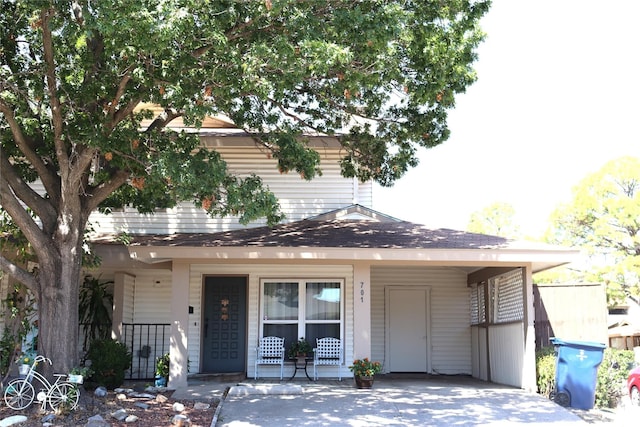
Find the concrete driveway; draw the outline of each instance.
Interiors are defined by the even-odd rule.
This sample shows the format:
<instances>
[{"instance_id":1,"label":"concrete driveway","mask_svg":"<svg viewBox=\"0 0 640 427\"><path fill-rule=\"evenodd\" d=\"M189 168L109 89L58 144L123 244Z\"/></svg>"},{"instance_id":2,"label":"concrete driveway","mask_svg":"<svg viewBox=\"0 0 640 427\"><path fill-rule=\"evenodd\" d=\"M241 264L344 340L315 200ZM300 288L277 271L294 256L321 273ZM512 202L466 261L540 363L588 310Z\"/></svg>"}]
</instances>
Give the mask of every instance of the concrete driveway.
<instances>
[{"instance_id":1,"label":"concrete driveway","mask_svg":"<svg viewBox=\"0 0 640 427\"><path fill-rule=\"evenodd\" d=\"M317 382L301 381L269 383L262 381L246 381L231 387L219 411L216 423L216 427L283 426L515 426L521 425L584 426L590 425L576 414L536 394L528 393L522 390L479 381L466 377L438 377L426 379L397 379L377 377L373 390L357 390L351 378L341 381L321 381Z\"/></svg>"}]
</instances>

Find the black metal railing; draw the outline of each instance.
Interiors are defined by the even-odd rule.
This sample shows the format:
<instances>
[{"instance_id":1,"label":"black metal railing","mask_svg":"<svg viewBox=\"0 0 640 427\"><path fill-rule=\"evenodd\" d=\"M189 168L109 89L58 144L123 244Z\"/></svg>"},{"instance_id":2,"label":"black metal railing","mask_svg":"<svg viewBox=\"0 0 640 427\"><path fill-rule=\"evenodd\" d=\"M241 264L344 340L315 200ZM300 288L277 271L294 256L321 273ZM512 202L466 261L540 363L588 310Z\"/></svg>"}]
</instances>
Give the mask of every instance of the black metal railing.
<instances>
[{"instance_id":1,"label":"black metal railing","mask_svg":"<svg viewBox=\"0 0 640 427\"><path fill-rule=\"evenodd\" d=\"M125 374L126 379L135 380L149 380L155 378L155 363L157 358L169 352L170 324L140 323L130 324L125 322L122 326L122 336L121 340L127 347L132 355L132 361L130 369Z\"/></svg>"}]
</instances>

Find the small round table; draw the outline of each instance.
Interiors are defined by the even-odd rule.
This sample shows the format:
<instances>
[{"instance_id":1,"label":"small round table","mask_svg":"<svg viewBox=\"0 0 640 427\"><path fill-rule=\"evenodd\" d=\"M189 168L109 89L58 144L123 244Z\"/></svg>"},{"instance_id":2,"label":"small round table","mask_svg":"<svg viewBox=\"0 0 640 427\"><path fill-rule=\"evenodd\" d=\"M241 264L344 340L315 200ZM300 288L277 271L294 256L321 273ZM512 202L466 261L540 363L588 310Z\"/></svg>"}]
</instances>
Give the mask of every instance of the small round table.
<instances>
[{"instance_id":1,"label":"small round table","mask_svg":"<svg viewBox=\"0 0 640 427\"><path fill-rule=\"evenodd\" d=\"M288 379L292 381L297 374L298 370L304 370L304 372L307 378L311 381L312 379L309 375L307 369L307 368L309 361L313 361L313 358L304 356L306 357L295 357L290 359L294 362L294 370L293 375Z\"/></svg>"}]
</instances>

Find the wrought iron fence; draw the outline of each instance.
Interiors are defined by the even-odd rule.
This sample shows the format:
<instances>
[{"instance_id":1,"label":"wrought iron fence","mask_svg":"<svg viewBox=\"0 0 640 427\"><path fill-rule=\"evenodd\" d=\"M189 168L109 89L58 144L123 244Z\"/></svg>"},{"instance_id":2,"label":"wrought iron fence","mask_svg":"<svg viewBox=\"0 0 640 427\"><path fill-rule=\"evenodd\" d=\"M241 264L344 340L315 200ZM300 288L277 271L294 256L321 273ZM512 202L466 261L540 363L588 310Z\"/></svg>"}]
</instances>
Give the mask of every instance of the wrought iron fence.
<instances>
[{"instance_id":1,"label":"wrought iron fence","mask_svg":"<svg viewBox=\"0 0 640 427\"><path fill-rule=\"evenodd\" d=\"M169 352L170 324L162 324L142 323L128 324L123 324L122 341L127 347L132 355L132 360L131 367L126 374L126 379L139 380L146 380L155 378L155 362L157 358Z\"/></svg>"},{"instance_id":2,"label":"wrought iron fence","mask_svg":"<svg viewBox=\"0 0 640 427\"><path fill-rule=\"evenodd\" d=\"M129 380L151 380L155 378L155 367L156 359L169 352L170 324L154 323L122 323L122 331L121 342L125 344L132 356L131 365L130 369L125 374L125 378ZM88 350L88 340L84 338L87 325L81 323L80 328L80 344L83 356Z\"/></svg>"}]
</instances>

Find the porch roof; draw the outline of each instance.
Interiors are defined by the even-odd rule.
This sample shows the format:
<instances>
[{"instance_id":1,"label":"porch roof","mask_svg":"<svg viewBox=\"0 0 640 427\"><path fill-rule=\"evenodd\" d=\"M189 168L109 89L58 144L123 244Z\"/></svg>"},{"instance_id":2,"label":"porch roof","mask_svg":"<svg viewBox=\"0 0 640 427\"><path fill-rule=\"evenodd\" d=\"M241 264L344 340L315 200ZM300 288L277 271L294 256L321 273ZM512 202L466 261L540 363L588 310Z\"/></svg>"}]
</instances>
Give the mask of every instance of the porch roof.
<instances>
[{"instance_id":1,"label":"porch roof","mask_svg":"<svg viewBox=\"0 0 640 427\"><path fill-rule=\"evenodd\" d=\"M411 261L436 263L443 265L477 266L521 265L531 263L535 272L574 261L579 252L573 249L532 242L517 241L495 236L448 229L429 229L422 225L404 221L380 221L349 219L333 219L327 220L307 219L271 227L266 226L213 233L191 233L164 235L132 235L128 250L132 256L140 261L155 263L175 259L196 258L212 260L251 259L293 259L340 260L370 260L378 262L394 262ZM113 236L104 236L94 239L96 243L109 244Z\"/></svg>"}]
</instances>

